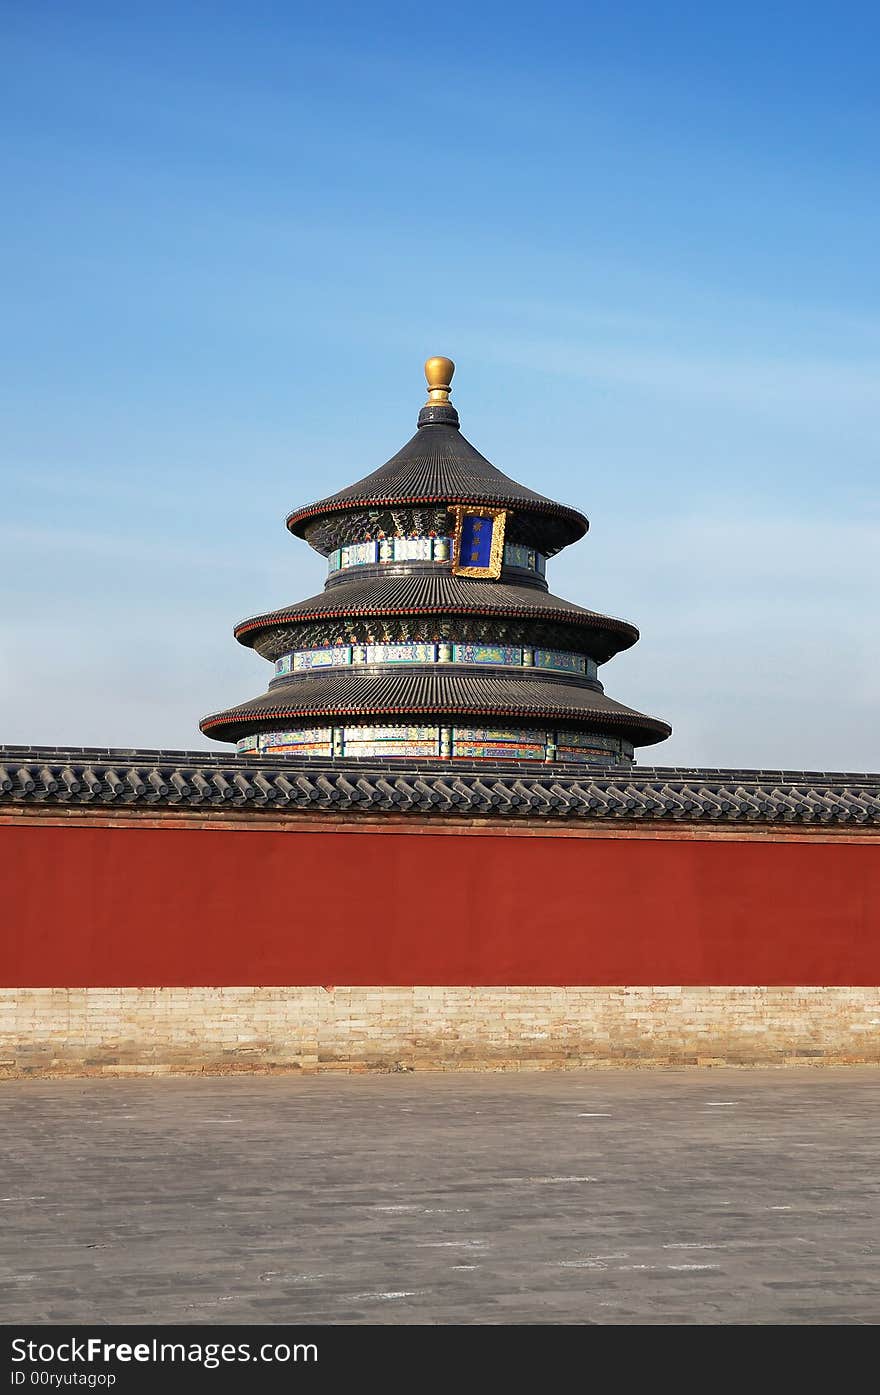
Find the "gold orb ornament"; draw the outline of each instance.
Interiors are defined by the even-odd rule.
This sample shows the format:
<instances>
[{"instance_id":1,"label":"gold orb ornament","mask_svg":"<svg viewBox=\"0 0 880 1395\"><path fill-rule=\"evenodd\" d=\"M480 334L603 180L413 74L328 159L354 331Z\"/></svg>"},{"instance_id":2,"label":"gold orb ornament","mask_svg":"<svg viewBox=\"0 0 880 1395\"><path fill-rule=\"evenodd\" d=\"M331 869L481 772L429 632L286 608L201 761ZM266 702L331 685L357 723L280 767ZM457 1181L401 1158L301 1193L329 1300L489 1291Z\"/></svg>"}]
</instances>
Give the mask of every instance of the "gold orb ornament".
<instances>
[{"instance_id":1,"label":"gold orb ornament","mask_svg":"<svg viewBox=\"0 0 880 1395\"><path fill-rule=\"evenodd\" d=\"M428 389L427 405L439 404L448 402L451 388L451 383L455 368L455 363L450 359L441 355L427 358L424 368Z\"/></svg>"}]
</instances>

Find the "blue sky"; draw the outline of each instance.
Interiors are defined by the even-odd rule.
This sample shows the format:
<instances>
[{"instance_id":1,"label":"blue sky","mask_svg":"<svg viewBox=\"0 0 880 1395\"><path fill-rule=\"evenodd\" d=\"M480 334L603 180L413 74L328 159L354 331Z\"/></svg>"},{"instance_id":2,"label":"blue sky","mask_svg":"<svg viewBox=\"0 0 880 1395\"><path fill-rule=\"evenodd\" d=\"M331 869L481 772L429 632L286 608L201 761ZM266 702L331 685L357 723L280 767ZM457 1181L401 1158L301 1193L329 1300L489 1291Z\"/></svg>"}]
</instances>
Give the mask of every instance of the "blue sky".
<instances>
[{"instance_id":1,"label":"blue sky","mask_svg":"<svg viewBox=\"0 0 880 1395\"><path fill-rule=\"evenodd\" d=\"M554 591L638 623L643 640L601 672L611 695L673 721L675 736L643 760L846 769L880 768L878 625L880 330L877 80L880 10L869 4L451 4L440 7L214 3L137 6L0 0L3 215L0 467L5 498L0 739L23 742L218 748L197 733L198 716L263 691L269 669L230 638L233 621L321 589L324 563L283 531L288 509L372 470L409 438L423 394L421 362L431 352L456 358L455 397L467 436L506 472L589 513L592 533L550 566Z\"/></svg>"}]
</instances>

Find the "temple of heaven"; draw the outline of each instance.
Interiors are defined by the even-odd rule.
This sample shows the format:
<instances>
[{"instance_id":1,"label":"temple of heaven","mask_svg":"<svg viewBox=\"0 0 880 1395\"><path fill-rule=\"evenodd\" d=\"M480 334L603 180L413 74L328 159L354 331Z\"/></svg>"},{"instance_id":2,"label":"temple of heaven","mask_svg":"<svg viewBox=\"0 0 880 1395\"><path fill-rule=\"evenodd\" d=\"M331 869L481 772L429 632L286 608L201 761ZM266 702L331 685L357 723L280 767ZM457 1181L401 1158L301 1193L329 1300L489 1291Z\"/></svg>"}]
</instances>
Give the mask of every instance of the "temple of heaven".
<instances>
[{"instance_id":1,"label":"temple of heaven","mask_svg":"<svg viewBox=\"0 0 880 1395\"><path fill-rule=\"evenodd\" d=\"M670 726L607 697L598 672L639 637L634 627L549 593L546 561L587 533L587 518L505 476L464 438L449 398L452 361L433 357L426 365L429 393L414 436L392 459L354 484L290 514L286 527L327 559L329 574L321 594L241 622L235 636L273 666L266 693L202 720L201 730L232 750L0 746L0 852L4 857L4 935L0 937L0 1075L546 1069L623 1065L880 1063L880 774L634 764L635 749L664 741Z\"/></svg>"},{"instance_id":2,"label":"temple of heaven","mask_svg":"<svg viewBox=\"0 0 880 1395\"><path fill-rule=\"evenodd\" d=\"M545 576L547 560L585 535L589 525L585 515L521 485L497 469L460 433L458 413L449 400L454 363L435 356L424 365L429 390L414 437L385 464L346 488L290 513L286 527L328 559L328 578L320 594L242 621L234 635L273 666L266 693L202 720L200 729L211 738L236 744L239 754L347 759L405 758L409 761L492 761L631 764L635 748L663 741L672 731L666 722L631 709L605 695L599 668L639 638L635 626L550 594Z\"/></svg>"}]
</instances>

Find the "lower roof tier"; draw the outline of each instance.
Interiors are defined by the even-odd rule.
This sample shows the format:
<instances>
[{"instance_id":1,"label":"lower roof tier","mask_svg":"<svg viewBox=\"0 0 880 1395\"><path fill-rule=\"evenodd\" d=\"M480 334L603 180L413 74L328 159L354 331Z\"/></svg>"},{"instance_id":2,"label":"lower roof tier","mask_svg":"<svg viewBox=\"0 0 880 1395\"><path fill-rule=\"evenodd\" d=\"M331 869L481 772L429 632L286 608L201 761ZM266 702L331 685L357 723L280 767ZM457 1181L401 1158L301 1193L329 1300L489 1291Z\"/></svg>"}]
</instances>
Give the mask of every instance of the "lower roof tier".
<instances>
[{"instance_id":1,"label":"lower roof tier","mask_svg":"<svg viewBox=\"0 0 880 1395\"><path fill-rule=\"evenodd\" d=\"M558 625L579 633L584 651L599 664L634 644L640 635L636 627L628 622L594 612L532 586L475 580L442 572L353 578L300 602L243 621L235 627L235 637L245 646L256 648L264 657L275 659L291 647L291 626L338 620L340 635L355 626L366 632L373 621L399 617L463 618L496 617L503 620L520 619L540 625Z\"/></svg>"},{"instance_id":2,"label":"lower roof tier","mask_svg":"<svg viewBox=\"0 0 880 1395\"><path fill-rule=\"evenodd\" d=\"M520 723L560 722L624 737L637 746L655 744L671 735L670 725L617 703L592 684L542 676L525 677L515 674L467 674L432 665L418 671L358 670L337 669L299 676L284 684L274 683L268 694L203 719L199 728L212 738L231 742L281 723L301 720L331 722L356 717L408 722L427 717L499 718Z\"/></svg>"}]
</instances>

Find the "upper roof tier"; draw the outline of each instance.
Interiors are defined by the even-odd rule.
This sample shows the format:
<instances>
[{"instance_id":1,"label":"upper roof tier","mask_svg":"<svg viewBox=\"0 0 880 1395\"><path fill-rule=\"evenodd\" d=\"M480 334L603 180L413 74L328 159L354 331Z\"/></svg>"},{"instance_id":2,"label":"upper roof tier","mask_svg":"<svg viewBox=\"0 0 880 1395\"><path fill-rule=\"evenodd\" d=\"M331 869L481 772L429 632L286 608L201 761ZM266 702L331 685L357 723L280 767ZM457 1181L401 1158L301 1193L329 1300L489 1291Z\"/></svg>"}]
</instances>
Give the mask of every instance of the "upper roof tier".
<instances>
[{"instance_id":1,"label":"upper roof tier","mask_svg":"<svg viewBox=\"0 0 880 1395\"><path fill-rule=\"evenodd\" d=\"M336 544L316 525L323 518L348 512L449 504L472 504L516 509L522 527L523 516L534 515L540 531L542 550L549 555L582 538L590 526L586 517L578 510L554 501L522 485L495 467L460 433L458 413L447 399L454 365L446 358L433 358L426 365L430 398L419 414L417 432L402 449L378 469L339 492L293 511L287 518L287 528L299 537L304 537L320 551L330 551Z\"/></svg>"}]
</instances>

